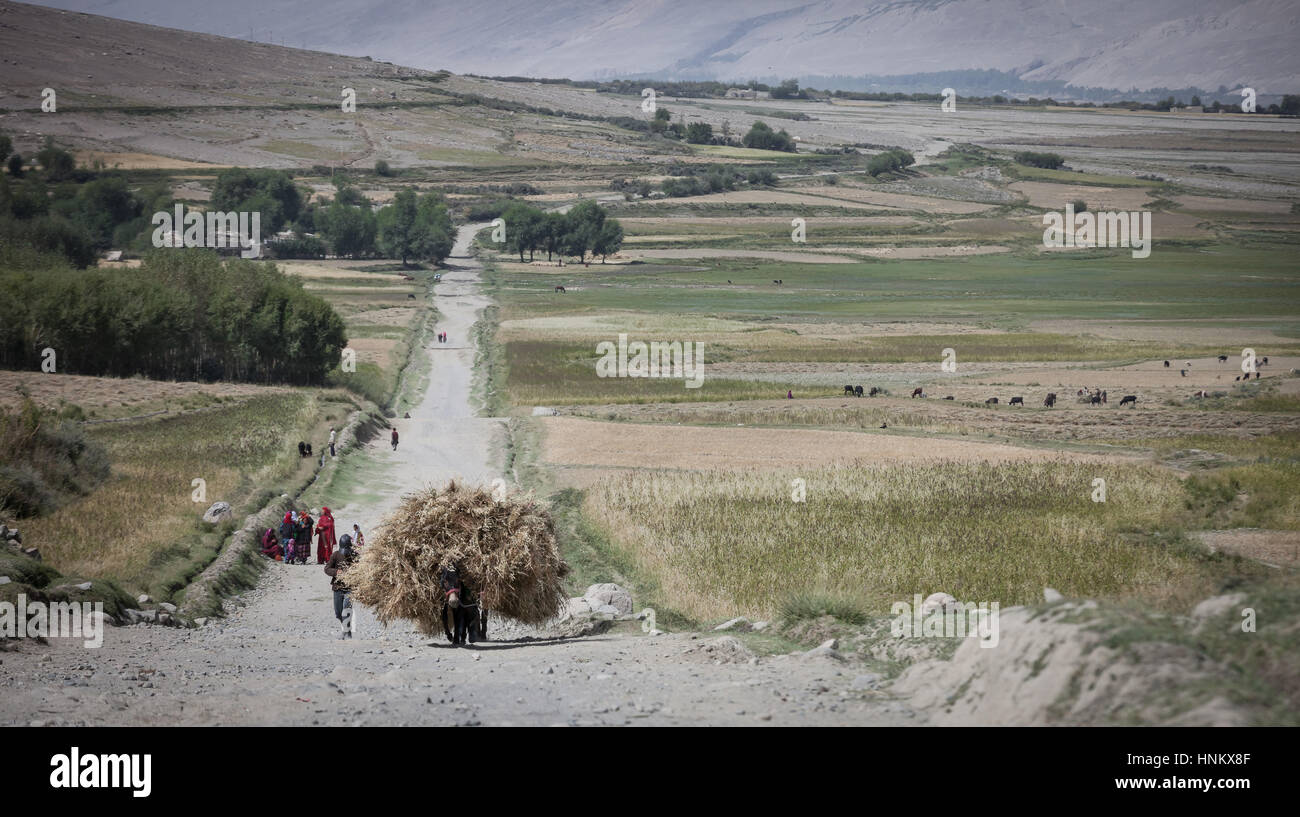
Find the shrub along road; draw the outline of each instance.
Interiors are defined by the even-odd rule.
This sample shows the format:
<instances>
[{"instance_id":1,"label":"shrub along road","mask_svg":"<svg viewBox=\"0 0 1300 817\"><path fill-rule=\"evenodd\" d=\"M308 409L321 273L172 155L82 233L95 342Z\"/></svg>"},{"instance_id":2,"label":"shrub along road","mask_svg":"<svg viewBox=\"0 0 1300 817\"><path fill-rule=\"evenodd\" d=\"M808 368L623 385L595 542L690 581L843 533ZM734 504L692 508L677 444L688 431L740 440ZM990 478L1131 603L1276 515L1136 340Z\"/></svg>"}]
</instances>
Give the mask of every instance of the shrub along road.
<instances>
[{"instance_id":1,"label":"shrub along road","mask_svg":"<svg viewBox=\"0 0 1300 817\"><path fill-rule=\"evenodd\" d=\"M817 649L808 654L755 658L733 639L687 633L646 636L630 623L607 632L566 638L493 620L489 643L459 648L419 634L403 622L384 629L362 610L356 639L340 642L327 579L319 566L271 565L257 588L227 603L228 616L193 629L141 625L107 629L102 649L85 649L80 639L53 640L48 647L26 642L18 651L0 653L0 724L91 725L536 725L571 724L740 725L911 724L926 718L879 692L851 664ZM471 327L488 300L478 289L478 263L468 255L476 225L461 228L448 271L435 290L449 344L431 343L431 384L410 419L395 419L401 440L395 453L385 432L347 459L343 469L353 469L351 496L333 508L342 533L357 521L367 533L409 487L455 477L489 482L500 475L490 463L501 420L474 417L469 404L474 352Z\"/></svg>"}]
</instances>

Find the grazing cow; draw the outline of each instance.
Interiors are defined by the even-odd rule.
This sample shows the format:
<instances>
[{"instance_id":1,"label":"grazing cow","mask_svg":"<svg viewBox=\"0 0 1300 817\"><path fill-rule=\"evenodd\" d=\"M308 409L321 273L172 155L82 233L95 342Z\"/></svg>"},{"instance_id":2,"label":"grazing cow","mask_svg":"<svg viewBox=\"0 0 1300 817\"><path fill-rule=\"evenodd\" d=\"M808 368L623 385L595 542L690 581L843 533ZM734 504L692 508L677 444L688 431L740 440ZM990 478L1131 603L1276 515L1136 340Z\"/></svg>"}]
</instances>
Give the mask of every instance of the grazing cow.
<instances>
[{"instance_id":1,"label":"grazing cow","mask_svg":"<svg viewBox=\"0 0 1300 817\"><path fill-rule=\"evenodd\" d=\"M998 397L991 397L984 402L987 404L998 404L999 402Z\"/></svg>"},{"instance_id":2,"label":"grazing cow","mask_svg":"<svg viewBox=\"0 0 1300 817\"><path fill-rule=\"evenodd\" d=\"M854 392L853 386L849 385L845 385L843 388L846 395L852 396Z\"/></svg>"},{"instance_id":3,"label":"grazing cow","mask_svg":"<svg viewBox=\"0 0 1300 817\"><path fill-rule=\"evenodd\" d=\"M950 396L946 396L942 399L946 400L950 400L949 401L956 399L953 396L949 395Z\"/></svg>"},{"instance_id":4,"label":"grazing cow","mask_svg":"<svg viewBox=\"0 0 1300 817\"><path fill-rule=\"evenodd\" d=\"M854 387L854 397L863 397L864 392L862 385L858 385Z\"/></svg>"},{"instance_id":5,"label":"grazing cow","mask_svg":"<svg viewBox=\"0 0 1300 817\"><path fill-rule=\"evenodd\" d=\"M410 299L416 299L416 295L408 293L407 298Z\"/></svg>"},{"instance_id":6,"label":"grazing cow","mask_svg":"<svg viewBox=\"0 0 1300 817\"><path fill-rule=\"evenodd\" d=\"M732 284L732 283L731 279L728 279L727 282L728 284Z\"/></svg>"},{"instance_id":7,"label":"grazing cow","mask_svg":"<svg viewBox=\"0 0 1300 817\"><path fill-rule=\"evenodd\" d=\"M1009 405L1024 405L1023 398L1022 396L1017 396L1010 399Z\"/></svg>"},{"instance_id":8,"label":"grazing cow","mask_svg":"<svg viewBox=\"0 0 1300 817\"><path fill-rule=\"evenodd\" d=\"M1240 382L1241 378L1241 376L1238 376L1234 378L1234 382Z\"/></svg>"},{"instance_id":9,"label":"grazing cow","mask_svg":"<svg viewBox=\"0 0 1300 817\"><path fill-rule=\"evenodd\" d=\"M869 394L872 398L883 391L878 387L871 387Z\"/></svg>"},{"instance_id":10,"label":"grazing cow","mask_svg":"<svg viewBox=\"0 0 1300 817\"><path fill-rule=\"evenodd\" d=\"M911 394L912 398L923 396L923 388L917 386Z\"/></svg>"},{"instance_id":11,"label":"grazing cow","mask_svg":"<svg viewBox=\"0 0 1300 817\"><path fill-rule=\"evenodd\" d=\"M465 644L467 636L469 643L475 643L479 640L486 640L487 622L487 611L482 609L478 602L477 593L464 584L456 567L442 569L440 576L440 583L444 596L442 619L445 633L449 641L454 644ZM451 625L448 624L448 613L451 617Z\"/></svg>"},{"instance_id":12,"label":"grazing cow","mask_svg":"<svg viewBox=\"0 0 1300 817\"><path fill-rule=\"evenodd\" d=\"M1228 357L1227 355L1219 355L1217 360L1221 363L1223 363L1227 361Z\"/></svg>"},{"instance_id":13,"label":"grazing cow","mask_svg":"<svg viewBox=\"0 0 1300 817\"><path fill-rule=\"evenodd\" d=\"M1090 405L1100 405L1102 401L1100 393L1095 393L1090 396L1089 401Z\"/></svg>"},{"instance_id":14,"label":"grazing cow","mask_svg":"<svg viewBox=\"0 0 1300 817\"><path fill-rule=\"evenodd\" d=\"M555 292L560 293L566 293L565 287L561 285L557 285L554 289Z\"/></svg>"},{"instance_id":15,"label":"grazing cow","mask_svg":"<svg viewBox=\"0 0 1300 817\"><path fill-rule=\"evenodd\" d=\"M1121 400L1120 405L1130 404L1135 405L1137 401L1137 397L1134 395L1125 395Z\"/></svg>"},{"instance_id":16,"label":"grazing cow","mask_svg":"<svg viewBox=\"0 0 1300 817\"><path fill-rule=\"evenodd\" d=\"M1046 397L1044 401L1044 406L1050 408L1054 406L1056 401L1057 397L1056 393L1049 393Z\"/></svg>"},{"instance_id":17,"label":"grazing cow","mask_svg":"<svg viewBox=\"0 0 1300 817\"><path fill-rule=\"evenodd\" d=\"M1209 396L1206 390L1199 390L1194 396L1198 398L1205 398Z\"/></svg>"},{"instance_id":18,"label":"grazing cow","mask_svg":"<svg viewBox=\"0 0 1300 817\"><path fill-rule=\"evenodd\" d=\"M777 285L781 285L783 284L783 280L779 279L775 279L774 278L773 283Z\"/></svg>"},{"instance_id":19,"label":"grazing cow","mask_svg":"<svg viewBox=\"0 0 1300 817\"><path fill-rule=\"evenodd\" d=\"M311 444L300 441L298 444L298 450L301 457L308 457L312 456L312 449Z\"/></svg>"},{"instance_id":20,"label":"grazing cow","mask_svg":"<svg viewBox=\"0 0 1300 817\"><path fill-rule=\"evenodd\" d=\"M1165 360L1163 364L1165 368L1169 368L1170 366L1170 362L1169 360Z\"/></svg>"}]
</instances>

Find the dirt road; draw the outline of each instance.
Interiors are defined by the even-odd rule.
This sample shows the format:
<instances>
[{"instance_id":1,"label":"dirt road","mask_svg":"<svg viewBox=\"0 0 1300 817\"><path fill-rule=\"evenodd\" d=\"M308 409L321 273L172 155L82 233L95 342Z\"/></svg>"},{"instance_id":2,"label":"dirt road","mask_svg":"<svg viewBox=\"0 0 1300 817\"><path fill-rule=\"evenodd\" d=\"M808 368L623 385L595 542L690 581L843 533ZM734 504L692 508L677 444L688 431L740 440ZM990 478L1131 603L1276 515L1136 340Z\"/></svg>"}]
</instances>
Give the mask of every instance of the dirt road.
<instances>
[{"instance_id":1,"label":"dirt road","mask_svg":"<svg viewBox=\"0 0 1300 817\"><path fill-rule=\"evenodd\" d=\"M74 639L55 640L48 646L26 643L19 651L0 653L0 725L594 725L599 724L758 725L911 724L925 718L876 690L851 664L819 654L759 658L703 648L714 634L645 635L632 626L600 635L565 639L494 621L489 644L458 648L420 635L403 624L384 629L362 610L356 640L339 641L327 579L316 565L290 566L272 564L258 587L229 605L229 616L192 630L144 625L107 629L102 648L90 650ZM358 521L367 531L412 483L457 477L489 481L494 477L492 447L500 422L472 416L468 399L474 352L470 327L488 301L478 290L478 265L468 254L473 228L462 228L447 272L435 292L450 344L431 344L432 370L429 389L410 419L396 420L401 442L394 453L385 434L346 462L364 488L334 509L343 527Z\"/></svg>"}]
</instances>

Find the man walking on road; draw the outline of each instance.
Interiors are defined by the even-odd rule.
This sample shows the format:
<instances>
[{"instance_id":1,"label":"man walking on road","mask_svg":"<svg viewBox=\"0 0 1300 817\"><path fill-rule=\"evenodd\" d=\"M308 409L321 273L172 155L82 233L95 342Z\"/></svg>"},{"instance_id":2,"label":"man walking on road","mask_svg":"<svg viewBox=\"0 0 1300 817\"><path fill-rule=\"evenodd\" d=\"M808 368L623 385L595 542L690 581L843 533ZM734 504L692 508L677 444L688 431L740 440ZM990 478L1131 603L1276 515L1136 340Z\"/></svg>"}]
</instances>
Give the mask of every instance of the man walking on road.
<instances>
[{"instance_id":1,"label":"man walking on road","mask_svg":"<svg viewBox=\"0 0 1300 817\"><path fill-rule=\"evenodd\" d=\"M352 638L353 630L353 610L350 595L350 590L342 578L342 574L355 562L350 535L341 536L338 550L331 555L324 571L331 579L335 614L341 625L340 640Z\"/></svg>"},{"instance_id":2,"label":"man walking on road","mask_svg":"<svg viewBox=\"0 0 1300 817\"><path fill-rule=\"evenodd\" d=\"M397 449L399 438L398 432L394 426L391 432L391 443L393 451L396 451Z\"/></svg>"},{"instance_id":3,"label":"man walking on road","mask_svg":"<svg viewBox=\"0 0 1300 817\"><path fill-rule=\"evenodd\" d=\"M330 431L329 443L330 455L332 458L336 456L335 448L336 442L336 430L332 427Z\"/></svg>"}]
</instances>

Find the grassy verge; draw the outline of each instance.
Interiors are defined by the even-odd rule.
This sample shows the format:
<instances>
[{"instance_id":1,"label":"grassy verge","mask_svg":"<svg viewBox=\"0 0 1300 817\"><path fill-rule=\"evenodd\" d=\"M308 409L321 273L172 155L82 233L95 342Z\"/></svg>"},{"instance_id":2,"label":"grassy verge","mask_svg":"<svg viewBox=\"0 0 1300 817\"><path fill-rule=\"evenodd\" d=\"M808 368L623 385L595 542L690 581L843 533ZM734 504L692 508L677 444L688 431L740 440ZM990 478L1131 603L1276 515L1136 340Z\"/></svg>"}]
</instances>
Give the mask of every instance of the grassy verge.
<instances>
[{"instance_id":1,"label":"grassy verge","mask_svg":"<svg viewBox=\"0 0 1300 817\"><path fill-rule=\"evenodd\" d=\"M192 414L90 427L88 435L105 448L113 465L111 475L100 488L48 515L25 522L24 533L40 548L45 559L66 572L93 577L110 577L161 600L171 598L214 559L234 524L209 525L199 518L209 504L221 499L232 503L236 520L260 507L311 466L296 455L297 440L321 440L326 424L340 424L353 407L343 394L300 390L258 397Z\"/></svg>"}]
</instances>

